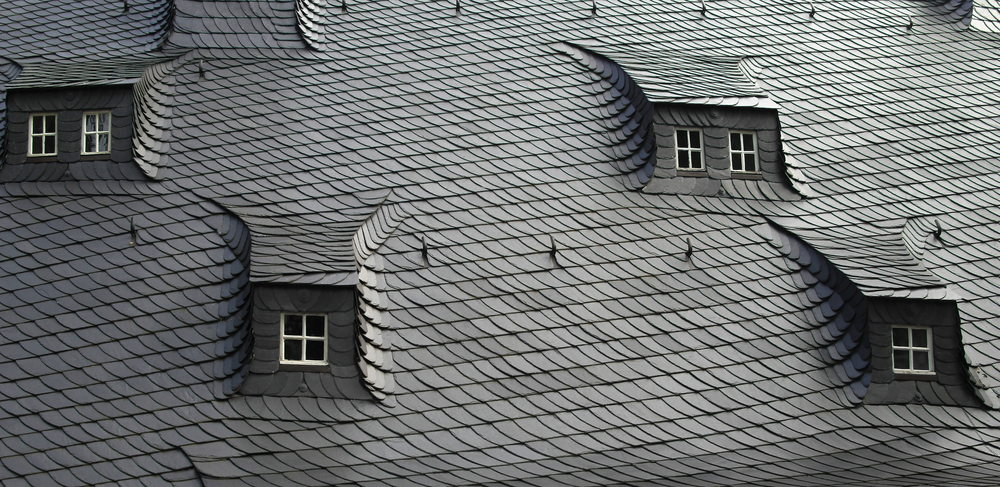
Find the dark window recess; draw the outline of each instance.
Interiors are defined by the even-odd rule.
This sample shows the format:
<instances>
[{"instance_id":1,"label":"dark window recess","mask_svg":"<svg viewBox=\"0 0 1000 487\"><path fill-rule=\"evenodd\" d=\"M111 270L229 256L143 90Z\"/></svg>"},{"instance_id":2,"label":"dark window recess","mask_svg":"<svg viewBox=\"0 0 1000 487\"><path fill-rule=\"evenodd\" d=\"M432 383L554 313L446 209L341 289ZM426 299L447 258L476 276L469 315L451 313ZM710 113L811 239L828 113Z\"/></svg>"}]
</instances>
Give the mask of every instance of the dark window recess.
<instances>
[{"instance_id":1,"label":"dark window recess","mask_svg":"<svg viewBox=\"0 0 1000 487\"><path fill-rule=\"evenodd\" d=\"M132 150L133 98L131 85L89 88L71 88L47 90L13 90L7 93L8 122L6 159L0 167L0 182L23 181L50 181L72 179L145 179L138 166L133 161Z\"/></svg>"},{"instance_id":2,"label":"dark window recess","mask_svg":"<svg viewBox=\"0 0 1000 487\"><path fill-rule=\"evenodd\" d=\"M953 301L941 301L881 298L868 298L869 333L872 349L872 378L864 400L864 404L922 404L972 406L982 406L968 383L966 366L962 349L957 307Z\"/></svg>"},{"instance_id":3,"label":"dark window recess","mask_svg":"<svg viewBox=\"0 0 1000 487\"><path fill-rule=\"evenodd\" d=\"M82 155L90 155L110 153L110 136L111 114L108 110L103 112L87 113L84 114L83 141Z\"/></svg>"},{"instance_id":4,"label":"dark window recess","mask_svg":"<svg viewBox=\"0 0 1000 487\"><path fill-rule=\"evenodd\" d=\"M752 172L757 172L757 167L756 161L757 157L755 139L755 133L730 131L730 144L731 166L733 171Z\"/></svg>"},{"instance_id":5,"label":"dark window recess","mask_svg":"<svg viewBox=\"0 0 1000 487\"><path fill-rule=\"evenodd\" d=\"M239 393L245 395L324 397L329 398L371 399L371 395L363 384L357 360L356 343L356 300L354 287L255 285L253 313L251 319L254 347L249 374L240 387Z\"/></svg>"},{"instance_id":6,"label":"dark window recess","mask_svg":"<svg viewBox=\"0 0 1000 487\"><path fill-rule=\"evenodd\" d=\"M327 332L327 314L320 314L283 313L281 320L281 350L279 364L327 365L327 358L328 339Z\"/></svg>"},{"instance_id":7,"label":"dark window recess","mask_svg":"<svg viewBox=\"0 0 1000 487\"><path fill-rule=\"evenodd\" d=\"M892 356L893 370L895 374L916 373L932 373L932 344L930 328L899 326L892 326L891 331Z\"/></svg>"},{"instance_id":8,"label":"dark window recess","mask_svg":"<svg viewBox=\"0 0 1000 487\"><path fill-rule=\"evenodd\" d=\"M30 133L29 156L37 156L56 155L56 114L32 114L30 121Z\"/></svg>"},{"instance_id":9,"label":"dark window recess","mask_svg":"<svg viewBox=\"0 0 1000 487\"><path fill-rule=\"evenodd\" d=\"M676 152L678 169L689 169L698 170L703 169L702 159L702 155L701 131L690 129L676 129L676 137L677 147Z\"/></svg>"}]
</instances>

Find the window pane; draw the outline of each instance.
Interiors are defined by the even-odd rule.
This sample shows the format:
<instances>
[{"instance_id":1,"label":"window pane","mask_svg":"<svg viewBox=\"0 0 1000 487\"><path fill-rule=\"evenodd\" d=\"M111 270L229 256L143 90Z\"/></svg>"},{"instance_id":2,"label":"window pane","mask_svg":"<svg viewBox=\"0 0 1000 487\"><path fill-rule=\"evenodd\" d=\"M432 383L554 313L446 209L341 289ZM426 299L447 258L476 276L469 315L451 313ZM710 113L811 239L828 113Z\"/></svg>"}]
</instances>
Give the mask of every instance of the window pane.
<instances>
[{"instance_id":1,"label":"window pane","mask_svg":"<svg viewBox=\"0 0 1000 487\"><path fill-rule=\"evenodd\" d=\"M44 117L38 116L36 117L32 117L32 134L39 134L44 132Z\"/></svg>"},{"instance_id":2,"label":"window pane","mask_svg":"<svg viewBox=\"0 0 1000 487\"><path fill-rule=\"evenodd\" d=\"M909 350L893 350L893 367L896 369L910 369L909 356Z\"/></svg>"},{"instance_id":3,"label":"window pane","mask_svg":"<svg viewBox=\"0 0 1000 487\"><path fill-rule=\"evenodd\" d=\"M913 369L918 370L923 370L930 371L929 362L929 352L923 351L913 351Z\"/></svg>"},{"instance_id":4,"label":"window pane","mask_svg":"<svg viewBox=\"0 0 1000 487\"><path fill-rule=\"evenodd\" d=\"M689 158L690 156L689 152L685 150L678 151L678 167L686 169L691 167Z\"/></svg>"},{"instance_id":5,"label":"window pane","mask_svg":"<svg viewBox=\"0 0 1000 487\"><path fill-rule=\"evenodd\" d=\"M892 328L892 346L909 346L908 329L906 328Z\"/></svg>"},{"instance_id":6,"label":"window pane","mask_svg":"<svg viewBox=\"0 0 1000 487\"><path fill-rule=\"evenodd\" d=\"M757 171L756 166L755 157L753 153L744 154L745 164L744 171Z\"/></svg>"},{"instance_id":7,"label":"window pane","mask_svg":"<svg viewBox=\"0 0 1000 487\"><path fill-rule=\"evenodd\" d=\"M731 153L732 161L732 169L738 171L743 171L742 154L738 153Z\"/></svg>"},{"instance_id":8,"label":"window pane","mask_svg":"<svg viewBox=\"0 0 1000 487\"><path fill-rule=\"evenodd\" d=\"M97 128L97 116L93 114L89 114L85 116L85 132L95 132Z\"/></svg>"},{"instance_id":9,"label":"window pane","mask_svg":"<svg viewBox=\"0 0 1000 487\"><path fill-rule=\"evenodd\" d=\"M284 360L302 360L302 340L294 339L284 341Z\"/></svg>"},{"instance_id":10,"label":"window pane","mask_svg":"<svg viewBox=\"0 0 1000 487\"><path fill-rule=\"evenodd\" d=\"M109 137L107 133L102 133L98 135L99 141L98 147L100 152L109 152Z\"/></svg>"},{"instance_id":11,"label":"window pane","mask_svg":"<svg viewBox=\"0 0 1000 487\"><path fill-rule=\"evenodd\" d=\"M85 137L85 152L96 152L96 134L86 134Z\"/></svg>"},{"instance_id":12,"label":"window pane","mask_svg":"<svg viewBox=\"0 0 1000 487\"><path fill-rule=\"evenodd\" d=\"M697 169L702 168L701 155L701 151L693 151L691 154L692 162L691 167Z\"/></svg>"},{"instance_id":13,"label":"window pane","mask_svg":"<svg viewBox=\"0 0 1000 487\"><path fill-rule=\"evenodd\" d=\"M324 358L324 350L325 342L320 340L308 340L306 343L306 360L311 360L322 361Z\"/></svg>"},{"instance_id":14,"label":"window pane","mask_svg":"<svg viewBox=\"0 0 1000 487\"><path fill-rule=\"evenodd\" d=\"M734 133L730 133L730 138L731 150L736 151L742 150L742 146L740 136L740 134Z\"/></svg>"},{"instance_id":15,"label":"window pane","mask_svg":"<svg viewBox=\"0 0 1000 487\"><path fill-rule=\"evenodd\" d=\"M55 133L55 115L47 115L44 117L45 121L45 133Z\"/></svg>"},{"instance_id":16,"label":"window pane","mask_svg":"<svg viewBox=\"0 0 1000 487\"><path fill-rule=\"evenodd\" d=\"M701 148L700 141L700 131L690 131L689 137L690 139L690 147L695 148Z\"/></svg>"},{"instance_id":17,"label":"window pane","mask_svg":"<svg viewBox=\"0 0 1000 487\"><path fill-rule=\"evenodd\" d=\"M32 143L31 154L41 154L43 151L43 137L32 137Z\"/></svg>"},{"instance_id":18,"label":"window pane","mask_svg":"<svg viewBox=\"0 0 1000 487\"><path fill-rule=\"evenodd\" d=\"M105 132L109 130L110 113L102 113L98 115L99 117L99 131Z\"/></svg>"},{"instance_id":19,"label":"window pane","mask_svg":"<svg viewBox=\"0 0 1000 487\"><path fill-rule=\"evenodd\" d=\"M927 348L928 346L927 329L912 329L912 347Z\"/></svg>"},{"instance_id":20,"label":"window pane","mask_svg":"<svg viewBox=\"0 0 1000 487\"><path fill-rule=\"evenodd\" d=\"M750 152L754 150L753 138L753 134L743 134L743 150Z\"/></svg>"},{"instance_id":21,"label":"window pane","mask_svg":"<svg viewBox=\"0 0 1000 487\"><path fill-rule=\"evenodd\" d=\"M56 140L55 136L50 135L48 136L44 136L45 153L51 154L56 152L55 151Z\"/></svg>"},{"instance_id":22,"label":"window pane","mask_svg":"<svg viewBox=\"0 0 1000 487\"><path fill-rule=\"evenodd\" d=\"M316 315L306 316L306 335L312 337L325 337L324 323L325 321L324 316Z\"/></svg>"},{"instance_id":23,"label":"window pane","mask_svg":"<svg viewBox=\"0 0 1000 487\"><path fill-rule=\"evenodd\" d=\"M678 147L685 148L689 147L688 138L688 131L684 130L677 130Z\"/></svg>"},{"instance_id":24,"label":"window pane","mask_svg":"<svg viewBox=\"0 0 1000 487\"><path fill-rule=\"evenodd\" d=\"M288 336L302 336L303 328L302 315L284 315L284 334Z\"/></svg>"}]
</instances>

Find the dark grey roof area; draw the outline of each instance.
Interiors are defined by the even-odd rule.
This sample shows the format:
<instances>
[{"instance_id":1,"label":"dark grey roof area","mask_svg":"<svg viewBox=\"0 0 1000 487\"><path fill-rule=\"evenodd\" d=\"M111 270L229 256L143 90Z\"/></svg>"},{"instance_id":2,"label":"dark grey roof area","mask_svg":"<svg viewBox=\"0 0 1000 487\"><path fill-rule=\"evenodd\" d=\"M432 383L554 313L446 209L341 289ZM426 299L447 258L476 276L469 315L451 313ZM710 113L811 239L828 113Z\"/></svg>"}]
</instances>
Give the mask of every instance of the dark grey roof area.
<instances>
[{"instance_id":1,"label":"dark grey roof area","mask_svg":"<svg viewBox=\"0 0 1000 487\"><path fill-rule=\"evenodd\" d=\"M53 62L47 61L26 63L22 72L6 85L8 89L52 88L133 84L138 81L145 69L152 65L172 58L172 56L146 54L126 56L96 61L80 61L66 62L61 60Z\"/></svg>"},{"instance_id":2,"label":"dark grey roof area","mask_svg":"<svg viewBox=\"0 0 1000 487\"><path fill-rule=\"evenodd\" d=\"M21 72L21 67L14 62L8 59L0 57L0 160L6 160L7 117L6 118L7 106L7 94L6 85Z\"/></svg>"},{"instance_id":3,"label":"dark grey roof area","mask_svg":"<svg viewBox=\"0 0 1000 487\"><path fill-rule=\"evenodd\" d=\"M26 64L30 62L65 62L73 64L147 53L158 47L165 39L171 26L173 4L171 0L88 0L82 2L64 1L4 0L0 17L0 29L5 35L0 38L0 52L4 56Z\"/></svg>"},{"instance_id":4,"label":"dark grey roof area","mask_svg":"<svg viewBox=\"0 0 1000 487\"><path fill-rule=\"evenodd\" d=\"M277 0L221 1L174 0L175 9L173 23L173 29L165 47L178 49L191 48L245 48L298 49L306 47L297 29L293 2Z\"/></svg>"},{"instance_id":5,"label":"dark grey roof area","mask_svg":"<svg viewBox=\"0 0 1000 487\"><path fill-rule=\"evenodd\" d=\"M87 82L134 83L133 152L139 178L3 183L0 190L0 483L7 485L403 486L804 485L996 485L1000 472L1000 226L1000 55L994 1L714 0L703 2L636 2L346 0L191 1L109 0L68 1L0 0L0 136L5 130L7 89L57 88ZM255 289L347 287L357 298L356 370L345 361L326 394L265 394L280 387L251 377ZM732 178L714 194L705 186L682 194L657 181L656 104L776 112L784 172L771 173L767 184ZM909 402L881 377L872 385L873 352L868 323L890 324L899 313L874 301L909 300L957 310L957 326L939 335L964 363L945 373L948 387L920 386L928 400Z\"/></svg>"}]
</instances>

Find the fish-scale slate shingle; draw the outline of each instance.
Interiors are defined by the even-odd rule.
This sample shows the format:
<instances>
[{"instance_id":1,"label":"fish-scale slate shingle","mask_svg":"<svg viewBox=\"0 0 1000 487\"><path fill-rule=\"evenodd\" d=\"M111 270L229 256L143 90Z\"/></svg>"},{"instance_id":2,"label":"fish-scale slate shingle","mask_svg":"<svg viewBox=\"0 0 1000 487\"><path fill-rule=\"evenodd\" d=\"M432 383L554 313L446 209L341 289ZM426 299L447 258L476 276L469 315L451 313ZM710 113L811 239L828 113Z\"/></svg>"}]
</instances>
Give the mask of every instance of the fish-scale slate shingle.
<instances>
[{"instance_id":1,"label":"fish-scale slate shingle","mask_svg":"<svg viewBox=\"0 0 1000 487\"><path fill-rule=\"evenodd\" d=\"M295 2L286 0L214 1L188 0L174 0L175 10L172 24L173 30L167 41L166 47L170 49L215 48L261 48L296 49L306 47L298 32L294 11Z\"/></svg>"},{"instance_id":2,"label":"fish-scale slate shingle","mask_svg":"<svg viewBox=\"0 0 1000 487\"><path fill-rule=\"evenodd\" d=\"M29 0L9 0L4 2L4 15L0 17L0 31L7 33L0 41L0 52L11 59L39 58L43 61L61 64L147 53L153 50L165 40L171 25L173 2L169 0L87 0L83 2L59 1L40 3Z\"/></svg>"},{"instance_id":3,"label":"fish-scale slate shingle","mask_svg":"<svg viewBox=\"0 0 1000 487\"><path fill-rule=\"evenodd\" d=\"M656 138L653 127L654 108L641 89L624 69L605 57L571 45L561 45L560 49L583 65L602 81L595 86L599 101L603 102L602 111L606 111L610 116L608 120L608 135L611 140L616 156L624 160L618 165L622 173L626 174L632 186L636 188L644 186L650 179L656 166Z\"/></svg>"},{"instance_id":4,"label":"fish-scale slate shingle","mask_svg":"<svg viewBox=\"0 0 1000 487\"><path fill-rule=\"evenodd\" d=\"M96 80L112 67L122 70L113 83L135 83L133 152L145 178L4 183L0 201L0 483L14 485L144 484L248 485L992 485L1000 474L1000 369L997 242L998 38L984 25L990 2L713 0L708 2L419 2L414 0L175 2L93 0L83 16L78 2L4 0L0 55L32 73L21 89ZM240 389L251 372L253 287L332 287L357 296L357 351L346 376L373 399L295 394L292 379L274 395ZM702 186L682 194L642 187L659 151L646 112L650 102L776 110L787 186ZM953 401L871 398L865 318L874 299L955 303L960 325L940 337L955 344L968 378L948 372ZM920 396L951 395L947 388L926 386ZM606 77L580 62L601 59ZM880 323L899 318L881 310Z\"/></svg>"},{"instance_id":5,"label":"fish-scale slate shingle","mask_svg":"<svg viewBox=\"0 0 1000 487\"><path fill-rule=\"evenodd\" d=\"M151 178L157 178L159 169L168 165L169 157L169 127L167 114L171 92L168 87L161 84L162 79L183 61L179 59L150 66L143 73L141 79L134 84L134 123L132 145L134 159L145 175Z\"/></svg>"},{"instance_id":6,"label":"fish-scale slate shingle","mask_svg":"<svg viewBox=\"0 0 1000 487\"><path fill-rule=\"evenodd\" d=\"M780 253L802 268L800 279L803 284L810 286L809 299L817 305L813 310L817 321L824 324L821 334L828 343L826 350L833 361L837 362L835 369L838 377L848 385L853 401L864 401L871 378L871 347L868 331L868 305L865 297L853 282L822 255L797 237L777 228L772 228L769 235L765 234Z\"/></svg>"},{"instance_id":7,"label":"fish-scale slate shingle","mask_svg":"<svg viewBox=\"0 0 1000 487\"><path fill-rule=\"evenodd\" d=\"M20 452L21 460L7 455L1 460L8 469L8 476L22 477L30 484L95 484L133 479L149 485L196 479L189 459L166 440L141 437L178 426L172 409L193 397L224 397L231 354L239 351L239 336L231 337L247 311L248 270L235 243L241 223L191 194L154 192L80 182L6 184L4 198L3 337L5 390L3 394L3 442L22 441L31 434L60 439ZM156 457L177 457L163 465ZM64 455L65 461L41 461ZM212 381L220 383L213 394Z\"/></svg>"},{"instance_id":8,"label":"fish-scale slate shingle","mask_svg":"<svg viewBox=\"0 0 1000 487\"><path fill-rule=\"evenodd\" d=\"M6 160L7 142L7 91L6 86L12 80L21 72L20 66L16 63L8 59L0 57L0 164Z\"/></svg>"}]
</instances>

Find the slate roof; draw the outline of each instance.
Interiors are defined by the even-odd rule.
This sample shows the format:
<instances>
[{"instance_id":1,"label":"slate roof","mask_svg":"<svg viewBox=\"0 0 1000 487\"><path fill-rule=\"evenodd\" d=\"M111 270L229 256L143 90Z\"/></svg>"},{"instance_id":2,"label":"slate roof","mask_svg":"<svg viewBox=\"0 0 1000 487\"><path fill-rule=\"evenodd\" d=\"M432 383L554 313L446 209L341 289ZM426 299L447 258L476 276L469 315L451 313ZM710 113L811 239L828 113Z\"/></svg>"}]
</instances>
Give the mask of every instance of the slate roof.
<instances>
[{"instance_id":1,"label":"slate roof","mask_svg":"<svg viewBox=\"0 0 1000 487\"><path fill-rule=\"evenodd\" d=\"M995 447L1000 435L1000 262L997 257L1000 38L987 26L992 2L718 0L705 2L417 2L405 0L169 2L92 0L92 17L78 15L80 3L3 1L0 91L62 82L29 73L85 73L92 62L128 71L113 82L136 82L135 159L146 181L88 180L6 183L0 189L0 480L5 485L860 485L995 485L1000 469ZM247 362L250 282L357 286L360 304L359 361L373 401L238 395ZM717 196L685 196L643 191L656 163L649 105L658 101L777 109L793 198L774 198L736 181ZM957 301L969 383L983 407L859 404L866 391L865 299L872 296Z\"/></svg>"}]
</instances>

